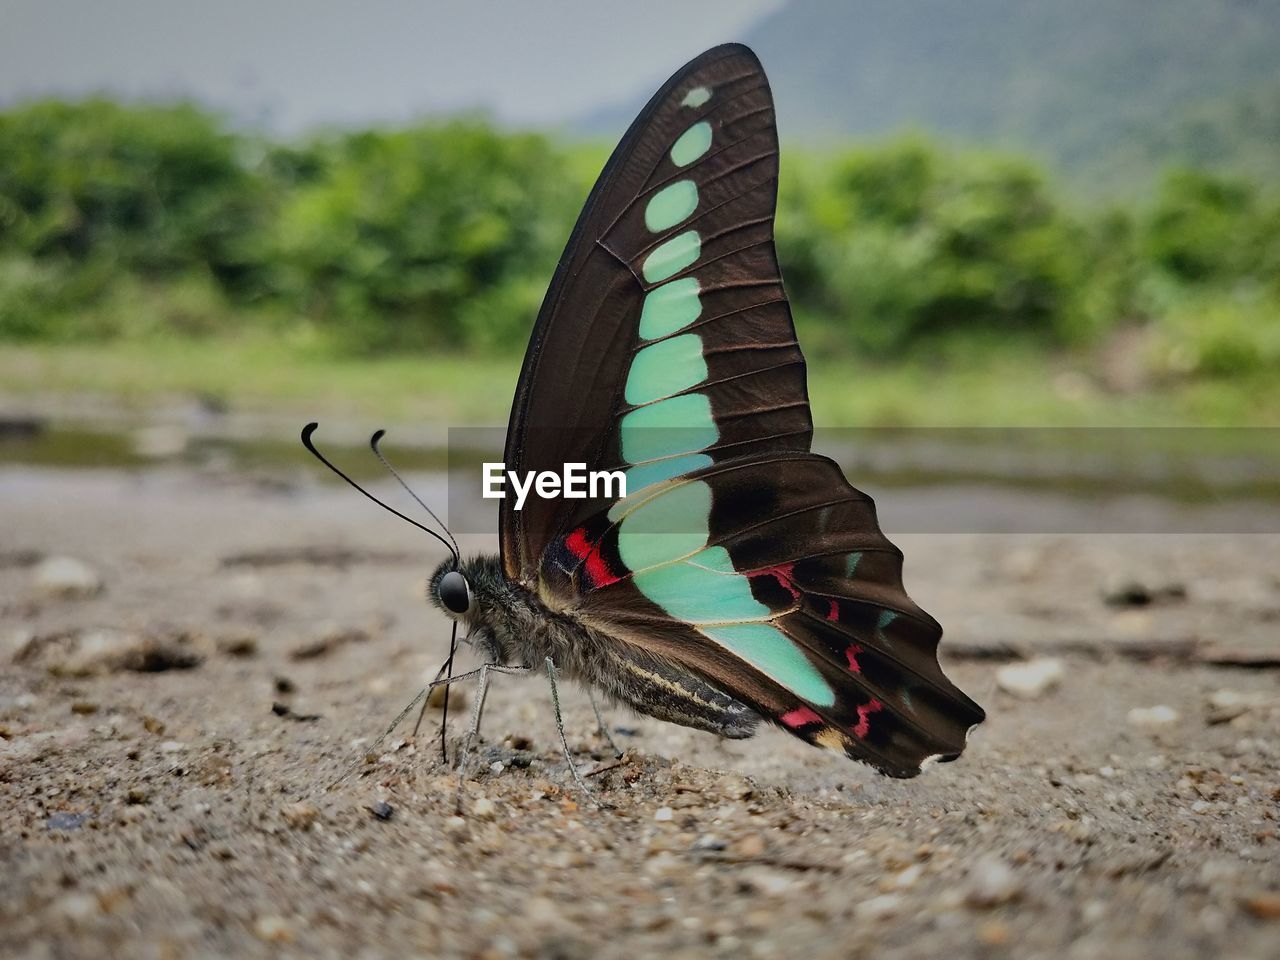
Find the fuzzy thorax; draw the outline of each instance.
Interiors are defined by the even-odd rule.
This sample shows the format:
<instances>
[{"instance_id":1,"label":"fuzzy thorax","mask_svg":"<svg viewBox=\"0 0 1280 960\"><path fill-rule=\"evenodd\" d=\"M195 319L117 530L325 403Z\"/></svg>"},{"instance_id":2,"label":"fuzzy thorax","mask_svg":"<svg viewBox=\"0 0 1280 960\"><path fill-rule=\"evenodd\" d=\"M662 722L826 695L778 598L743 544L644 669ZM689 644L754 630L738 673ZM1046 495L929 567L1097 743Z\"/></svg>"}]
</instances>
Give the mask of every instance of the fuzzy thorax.
<instances>
[{"instance_id":1,"label":"fuzzy thorax","mask_svg":"<svg viewBox=\"0 0 1280 960\"><path fill-rule=\"evenodd\" d=\"M468 641L483 661L496 664L527 667L540 666L549 655L560 671L577 679L585 679L576 663L581 657L572 655L575 649L592 640L581 625L548 609L536 596L512 582L505 576L499 556L477 555L456 561L449 559L440 564L429 579L428 600L449 617L458 621ZM449 610L440 599L439 585L442 578L453 569L458 571L466 578L471 600L469 609L461 615Z\"/></svg>"},{"instance_id":2,"label":"fuzzy thorax","mask_svg":"<svg viewBox=\"0 0 1280 960\"><path fill-rule=\"evenodd\" d=\"M511 666L540 667L550 656L558 673L604 693L612 701L623 701L643 714L736 739L751 736L761 716L685 667L651 654L637 646L606 635L567 613L549 609L538 596L507 578L497 555L479 555L459 561L446 560L433 573L428 584L428 599L446 615L458 621L482 662ZM469 604L464 614L451 610L442 602L439 588L442 577L456 569L467 582Z\"/></svg>"}]
</instances>

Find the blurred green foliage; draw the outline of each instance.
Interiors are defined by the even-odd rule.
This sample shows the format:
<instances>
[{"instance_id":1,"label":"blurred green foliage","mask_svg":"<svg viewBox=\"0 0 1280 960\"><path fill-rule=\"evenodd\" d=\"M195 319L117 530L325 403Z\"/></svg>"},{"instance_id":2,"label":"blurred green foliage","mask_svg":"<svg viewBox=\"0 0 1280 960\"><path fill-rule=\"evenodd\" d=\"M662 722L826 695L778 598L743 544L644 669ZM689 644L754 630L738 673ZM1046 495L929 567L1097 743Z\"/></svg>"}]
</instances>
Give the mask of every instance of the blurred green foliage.
<instances>
[{"instance_id":1,"label":"blurred green foliage","mask_svg":"<svg viewBox=\"0 0 1280 960\"><path fill-rule=\"evenodd\" d=\"M342 132L284 144L234 132L220 118L190 106L133 106L90 100L28 103L0 115L0 339L42 341L232 334L251 330L317 338L341 352L375 353L405 348L511 353L519 350L603 152L533 134L504 132L475 117L399 129ZM1170 376L1280 369L1280 198L1255 183L1177 169L1165 176L1153 200L1127 207L1091 208L1065 199L1029 161L999 154L948 152L923 139L817 154L786 151L777 233L785 277L806 341L836 355L886 357L953 344L1016 341L1047 347L1095 345L1119 328L1154 327L1152 368Z\"/></svg>"},{"instance_id":2,"label":"blurred green foliage","mask_svg":"<svg viewBox=\"0 0 1280 960\"><path fill-rule=\"evenodd\" d=\"M474 119L391 132L370 131L316 142L303 153L293 152L291 162L306 157L305 172L283 191L268 247L274 282L272 294L327 327L349 348L374 351L390 347L461 344L489 350L522 338L537 307L582 193L582 185L563 177L563 157L545 138L527 134L502 134Z\"/></svg>"},{"instance_id":3,"label":"blurred green foliage","mask_svg":"<svg viewBox=\"0 0 1280 960\"><path fill-rule=\"evenodd\" d=\"M778 219L778 240L796 309L810 317L829 317L823 329L833 348L845 343L879 354L940 335L986 333L1069 342L1085 333L1087 285L1100 260L1085 226L1069 219L1052 198L1040 174L1027 163L998 156L958 157L942 154L924 142L912 141L845 153L824 164L812 164L782 190L784 207Z\"/></svg>"}]
</instances>

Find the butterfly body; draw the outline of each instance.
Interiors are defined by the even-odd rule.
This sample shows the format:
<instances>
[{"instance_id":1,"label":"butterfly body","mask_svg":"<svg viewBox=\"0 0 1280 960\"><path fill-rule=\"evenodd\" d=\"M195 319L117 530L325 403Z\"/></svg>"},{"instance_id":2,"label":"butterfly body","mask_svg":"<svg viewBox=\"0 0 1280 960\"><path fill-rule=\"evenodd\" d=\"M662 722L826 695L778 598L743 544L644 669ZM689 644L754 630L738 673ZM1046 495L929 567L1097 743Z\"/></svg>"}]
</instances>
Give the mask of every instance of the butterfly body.
<instances>
[{"instance_id":1,"label":"butterfly body","mask_svg":"<svg viewBox=\"0 0 1280 960\"><path fill-rule=\"evenodd\" d=\"M751 737L761 719L757 713L694 673L676 663L624 645L608 634L598 631L570 613L549 608L537 594L505 577L499 556L490 555L443 562L429 579L428 598L446 615L457 618L467 630L467 638L481 660L495 665L536 668L550 657L561 675L599 692L614 703L624 703L647 716L735 739ZM453 570L461 573L470 589L468 609L461 615L441 601L440 580Z\"/></svg>"},{"instance_id":2,"label":"butterfly body","mask_svg":"<svg viewBox=\"0 0 1280 960\"><path fill-rule=\"evenodd\" d=\"M521 476L562 472L570 462L627 476L626 497L585 499L530 497L519 509L509 497L500 503L500 556L448 561L433 575L429 597L459 622L486 664L550 668L654 717L731 737L749 737L763 721L897 777L913 777L931 760L957 758L985 713L944 675L936 657L942 628L902 588L902 554L880 531L871 499L851 486L836 463L814 453L804 358L796 337L773 243L779 148L771 95L760 63L747 47L731 44L709 50L676 73L642 111L606 165L575 227L537 318L516 389L506 440L505 469Z\"/></svg>"}]
</instances>

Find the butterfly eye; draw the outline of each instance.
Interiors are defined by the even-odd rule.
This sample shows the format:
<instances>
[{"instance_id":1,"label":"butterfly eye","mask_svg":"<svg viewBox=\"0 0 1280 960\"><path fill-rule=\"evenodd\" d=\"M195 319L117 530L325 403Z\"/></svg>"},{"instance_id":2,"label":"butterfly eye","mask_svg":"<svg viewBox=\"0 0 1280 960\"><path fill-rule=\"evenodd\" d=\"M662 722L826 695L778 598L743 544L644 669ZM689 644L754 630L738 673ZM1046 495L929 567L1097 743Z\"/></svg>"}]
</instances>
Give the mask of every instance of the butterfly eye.
<instances>
[{"instance_id":1,"label":"butterfly eye","mask_svg":"<svg viewBox=\"0 0 1280 960\"><path fill-rule=\"evenodd\" d=\"M449 611L459 615L467 613L471 605L471 595L468 583L463 575L457 571L450 571L442 577L437 588L440 600Z\"/></svg>"}]
</instances>

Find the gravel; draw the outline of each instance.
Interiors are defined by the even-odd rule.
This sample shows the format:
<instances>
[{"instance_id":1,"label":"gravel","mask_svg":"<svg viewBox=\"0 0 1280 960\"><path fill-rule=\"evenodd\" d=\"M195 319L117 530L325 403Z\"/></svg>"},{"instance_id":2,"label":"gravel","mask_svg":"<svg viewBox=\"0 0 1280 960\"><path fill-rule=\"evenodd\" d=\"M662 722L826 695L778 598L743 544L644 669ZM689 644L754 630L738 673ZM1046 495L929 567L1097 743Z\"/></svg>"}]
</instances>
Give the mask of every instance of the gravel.
<instances>
[{"instance_id":1,"label":"gravel","mask_svg":"<svg viewBox=\"0 0 1280 960\"><path fill-rule=\"evenodd\" d=\"M0 604L0 636L18 636L0 670L0 954L16 956L599 957L920 957L1272 958L1280 954L1280 749L1275 670L1231 668L1158 656L1161 637L1227 637L1246 651L1274 650L1280 585L1270 581L1243 606L1222 601L1231 583L1255 583L1280 552L1280 537L901 536L911 595L946 625L944 668L991 713L962 759L897 782L773 731L735 743L612 711L622 759L613 761L582 692L563 689L566 731L578 763L607 809L597 809L574 787L559 747L544 682L496 678L487 700L483 740L460 791L454 763L466 710L451 714L448 763L440 761L438 703L411 737L416 711L383 743L374 742L444 656L448 626L421 603L421 583L438 558L422 540L337 490L220 483L179 467L157 467L139 474L30 472L4 478L6 550L83 557L111 573L110 589L71 603L57 597ZM51 669L96 630L173 645L199 656L188 668L140 672L109 658L87 671ZM1029 699L1001 692L992 660L953 656L960 649L1023 649L1033 663L1042 644L1062 665L1057 683ZM1159 570L1189 587L1186 599L1125 610L1098 602L1095 570ZM255 568L253 593L220 558L278 550L352 557L344 564L285 563ZM0 565L0 596L30 597L31 567ZM1140 641L1158 651L1148 658L1107 657L1105 644ZM1001 572L1014 550L1031 558L1013 578ZM302 643L329 637L313 656L294 658ZM463 538L463 550L494 549L491 538ZM217 640L251 635L250 651Z\"/></svg>"}]
</instances>

